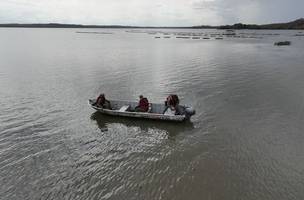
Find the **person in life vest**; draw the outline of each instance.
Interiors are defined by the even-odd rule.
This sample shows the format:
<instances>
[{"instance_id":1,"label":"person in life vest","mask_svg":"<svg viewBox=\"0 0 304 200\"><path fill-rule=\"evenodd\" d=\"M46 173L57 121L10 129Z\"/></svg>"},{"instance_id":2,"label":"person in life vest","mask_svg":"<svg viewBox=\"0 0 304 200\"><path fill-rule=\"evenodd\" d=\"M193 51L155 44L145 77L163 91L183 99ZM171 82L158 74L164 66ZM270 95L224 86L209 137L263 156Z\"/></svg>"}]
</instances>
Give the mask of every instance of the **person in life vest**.
<instances>
[{"instance_id":1,"label":"person in life vest","mask_svg":"<svg viewBox=\"0 0 304 200\"><path fill-rule=\"evenodd\" d=\"M166 106L170 106L175 107L179 105L179 99L177 95L169 95L166 100L165 103Z\"/></svg>"},{"instance_id":2,"label":"person in life vest","mask_svg":"<svg viewBox=\"0 0 304 200\"><path fill-rule=\"evenodd\" d=\"M95 104L98 108L99 107L106 109L111 109L110 101L109 101L106 99L104 94L100 94L97 98Z\"/></svg>"},{"instance_id":3,"label":"person in life vest","mask_svg":"<svg viewBox=\"0 0 304 200\"><path fill-rule=\"evenodd\" d=\"M179 103L179 99L177 95L172 95L172 94L168 96L165 102L166 109L164 110L164 114L171 115L178 115L180 114Z\"/></svg>"},{"instance_id":4,"label":"person in life vest","mask_svg":"<svg viewBox=\"0 0 304 200\"><path fill-rule=\"evenodd\" d=\"M143 97L143 95L140 95L139 97L140 99L138 104L139 105L135 107L135 112L148 112L149 108L149 102L147 98Z\"/></svg>"}]
</instances>

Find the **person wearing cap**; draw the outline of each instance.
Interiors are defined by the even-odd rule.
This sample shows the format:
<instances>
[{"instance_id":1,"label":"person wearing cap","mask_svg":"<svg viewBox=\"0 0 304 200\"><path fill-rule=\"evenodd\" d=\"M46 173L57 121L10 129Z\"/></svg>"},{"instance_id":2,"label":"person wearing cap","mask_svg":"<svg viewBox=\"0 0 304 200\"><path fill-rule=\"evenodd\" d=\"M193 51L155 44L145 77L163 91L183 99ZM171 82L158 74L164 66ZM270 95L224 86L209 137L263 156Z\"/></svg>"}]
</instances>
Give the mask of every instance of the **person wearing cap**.
<instances>
[{"instance_id":1,"label":"person wearing cap","mask_svg":"<svg viewBox=\"0 0 304 200\"><path fill-rule=\"evenodd\" d=\"M149 108L149 102L147 98L143 97L143 95L140 95L139 98L140 99L138 104L139 105L135 107L135 112L148 112Z\"/></svg>"}]
</instances>

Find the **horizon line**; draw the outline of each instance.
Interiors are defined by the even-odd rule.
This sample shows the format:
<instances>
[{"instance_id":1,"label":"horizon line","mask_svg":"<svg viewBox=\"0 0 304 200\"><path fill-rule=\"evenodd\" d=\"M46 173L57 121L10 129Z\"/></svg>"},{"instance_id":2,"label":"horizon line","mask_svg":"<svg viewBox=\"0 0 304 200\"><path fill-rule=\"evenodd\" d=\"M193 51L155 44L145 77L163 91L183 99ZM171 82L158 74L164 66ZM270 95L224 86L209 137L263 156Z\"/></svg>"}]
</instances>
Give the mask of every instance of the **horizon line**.
<instances>
[{"instance_id":1,"label":"horizon line","mask_svg":"<svg viewBox=\"0 0 304 200\"><path fill-rule=\"evenodd\" d=\"M279 22L264 24L244 23L240 22L232 24L212 25L199 25L179 26L170 26L162 25L164 26L146 25L128 25L114 24L108 25L102 24L104 25L96 24L91 24L71 23L51 22L31 23L21 23L17 22L0 23L0 26L10 26L17 25L22 26L27 25L31 26L39 25L43 26L44 25L48 25L53 26L51 25L58 26L75 26L82 27L80 26L87 27L97 27L95 28L102 27L116 27L120 28L124 27L137 28L197 28L201 27L212 28L216 28L226 26L232 26L237 24L250 25L254 25L261 26L265 25L284 24L294 22L300 20L304 20L304 18L300 18L287 22Z\"/></svg>"}]
</instances>

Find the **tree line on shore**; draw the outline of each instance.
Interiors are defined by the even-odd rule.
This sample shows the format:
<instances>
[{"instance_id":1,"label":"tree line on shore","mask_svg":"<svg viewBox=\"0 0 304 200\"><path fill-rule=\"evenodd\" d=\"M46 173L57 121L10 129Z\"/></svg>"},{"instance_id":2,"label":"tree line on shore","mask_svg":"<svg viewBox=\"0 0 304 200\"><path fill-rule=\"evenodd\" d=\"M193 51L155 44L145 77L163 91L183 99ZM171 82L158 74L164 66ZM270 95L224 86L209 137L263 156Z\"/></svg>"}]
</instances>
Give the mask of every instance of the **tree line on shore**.
<instances>
[{"instance_id":1,"label":"tree line on shore","mask_svg":"<svg viewBox=\"0 0 304 200\"><path fill-rule=\"evenodd\" d=\"M171 28L181 28L202 29L304 29L304 18L302 18L291 22L285 23L277 23L260 25L254 24L245 24L239 23L232 25L213 26L203 25L198 26L180 27L162 27L140 26L132 26L110 25L91 25L71 24L49 23L45 23L29 24L14 23L0 24L0 27L5 27L10 28L8 27L14 28L12 27L29 28Z\"/></svg>"}]
</instances>

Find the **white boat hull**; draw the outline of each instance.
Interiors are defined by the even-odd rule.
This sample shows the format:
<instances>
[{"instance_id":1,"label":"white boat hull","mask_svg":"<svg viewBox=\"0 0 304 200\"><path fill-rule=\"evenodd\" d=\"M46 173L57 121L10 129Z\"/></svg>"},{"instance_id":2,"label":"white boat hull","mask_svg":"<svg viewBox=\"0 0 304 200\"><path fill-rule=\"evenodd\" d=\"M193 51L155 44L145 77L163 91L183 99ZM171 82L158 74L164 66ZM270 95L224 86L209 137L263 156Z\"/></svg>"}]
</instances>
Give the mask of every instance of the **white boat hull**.
<instances>
[{"instance_id":1,"label":"white boat hull","mask_svg":"<svg viewBox=\"0 0 304 200\"><path fill-rule=\"evenodd\" d=\"M112 107L111 111L110 109L105 109L94 105L95 101L96 100L89 100L88 103L91 107L99 112L107 115L118 116L126 117L139 118L149 119L156 120L172 121L181 122L190 119L191 116L190 116L186 114L178 115L167 115L163 114L164 111L166 107L162 104L157 104L151 103L152 107L151 112L139 112L121 111L120 108L126 105L130 105L130 108L134 109L137 104L136 102L120 101L110 100L110 102ZM185 105L180 107L185 110L186 109Z\"/></svg>"}]
</instances>

